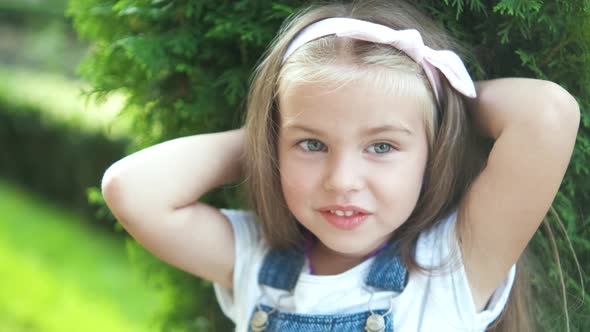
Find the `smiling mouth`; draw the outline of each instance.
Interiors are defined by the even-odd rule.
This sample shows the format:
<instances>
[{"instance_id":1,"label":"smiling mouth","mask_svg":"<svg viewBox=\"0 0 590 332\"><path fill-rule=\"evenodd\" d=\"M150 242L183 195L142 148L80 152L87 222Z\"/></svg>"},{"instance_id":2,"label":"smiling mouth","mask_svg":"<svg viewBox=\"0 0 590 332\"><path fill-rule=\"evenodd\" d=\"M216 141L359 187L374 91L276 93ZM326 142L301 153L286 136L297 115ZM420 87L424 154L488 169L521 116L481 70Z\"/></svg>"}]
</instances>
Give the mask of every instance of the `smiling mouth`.
<instances>
[{"instance_id":1,"label":"smiling mouth","mask_svg":"<svg viewBox=\"0 0 590 332\"><path fill-rule=\"evenodd\" d=\"M321 211L322 216L332 225L337 228L341 230L351 230L355 229L360 226L366 221L370 214L348 210L344 211L340 210L329 210L327 211Z\"/></svg>"}]
</instances>

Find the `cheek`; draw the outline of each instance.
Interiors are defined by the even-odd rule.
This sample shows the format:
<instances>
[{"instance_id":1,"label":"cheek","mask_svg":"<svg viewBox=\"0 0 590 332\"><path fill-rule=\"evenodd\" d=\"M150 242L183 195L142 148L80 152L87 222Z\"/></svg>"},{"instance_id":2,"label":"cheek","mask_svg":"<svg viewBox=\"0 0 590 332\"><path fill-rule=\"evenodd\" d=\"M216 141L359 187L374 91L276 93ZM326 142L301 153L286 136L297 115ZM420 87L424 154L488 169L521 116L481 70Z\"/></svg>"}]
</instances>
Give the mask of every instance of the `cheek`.
<instances>
[{"instance_id":1,"label":"cheek","mask_svg":"<svg viewBox=\"0 0 590 332\"><path fill-rule=\"evenodd\" d=\"M280 169L282 190L289 207L293 210L299 205L307 201L311 201L313 192L316 191L315 189L319 173L313 163L307 163L292 157L287 156L280 159Z\"/></svg>"},{"instance_id":2,"label":"cheek","mask_svg":"<svg viewBox=\"0 0 590 332\"><path fill-rule=\"evenodd\" d=\"M422 157L409 159L392 166L389 166L373 171L373 175L382 175L378 177L373 176L372 185L374 192L378 199L390 206L410 205L414 206L418 199L422 186L424 171L424 162Z\"/></svg>"},{"instance_id":3,"label":"cheek","mask_svg":"<svg viewBox=\"0 0 590 332\"><path fill-rule=\"evenodd\" d=\"M407 192L408 198L411 202L412 206L415 206L419 198L424 178L424 172L426 163L426 159L424 155L420 155L415 161L408 172L408 175L406 179L407 183Z\"/></svg>"}]
</instances>

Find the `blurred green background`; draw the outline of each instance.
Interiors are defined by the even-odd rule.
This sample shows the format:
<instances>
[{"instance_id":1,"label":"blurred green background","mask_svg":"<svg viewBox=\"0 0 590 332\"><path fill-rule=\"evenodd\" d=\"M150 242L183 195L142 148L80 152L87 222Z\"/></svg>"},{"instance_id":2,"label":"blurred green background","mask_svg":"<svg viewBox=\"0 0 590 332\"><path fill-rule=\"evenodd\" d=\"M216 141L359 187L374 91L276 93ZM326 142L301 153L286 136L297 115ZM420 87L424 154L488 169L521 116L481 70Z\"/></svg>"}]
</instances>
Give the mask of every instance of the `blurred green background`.
<instances>
[{"instance_id":1,"label":"blurred green background","mask_svg":"<svg viewBox=\"0 0 590 332\"><path fill-rule=\"evenodd\" d=\"M230 331L231 325L221 314L212 294L211 284L162 263L125 234L105 205L99 190L101 175L111 163L138 149L176 137L239 127L250 73L283 20L307 0L0 0L0 332L109 331ZM590 265L590 89L590 2L586 0L498 0L415 0L417 4L471 49L473 54L464 58L475 79L515 76L549 79L562 85L576 97L582 109L582 121L574 154L554 205L565 227L561 229L555 218L549 218L557 239L568 297L568 309L571 331L590 331L589 279L584 275ZM535 264L531 266L534 301L531 311L542 331L566 331L558 269L553 257L546 229L539 229L529 247ZM221 188L203 198L209 203L221 207L243 207L236 188ZM565 233L569 237L583 271L580 279Z\"/></svg>"},{"instance_id":2,"label":"blurred green background","mask_svg":"<svg viewBox=\"0 0 590 332\"><path fill-rule=\"evenodd\" d=\"M105 211L92 203L91 197L99 197L91 188L99 183L100 176L108 164L123 156L128 140L128 124L117 116L124 102L123 96L114 94L98 106L81 94L89 85L76 76L77 67L89 48L88 43L80 41L66 15L67 1L12 1L0 0L0 332L122 331L156 331L155 312L169 304L165 295L135 268L122 233L115 230Z\"/></svg>"}]
</instances>

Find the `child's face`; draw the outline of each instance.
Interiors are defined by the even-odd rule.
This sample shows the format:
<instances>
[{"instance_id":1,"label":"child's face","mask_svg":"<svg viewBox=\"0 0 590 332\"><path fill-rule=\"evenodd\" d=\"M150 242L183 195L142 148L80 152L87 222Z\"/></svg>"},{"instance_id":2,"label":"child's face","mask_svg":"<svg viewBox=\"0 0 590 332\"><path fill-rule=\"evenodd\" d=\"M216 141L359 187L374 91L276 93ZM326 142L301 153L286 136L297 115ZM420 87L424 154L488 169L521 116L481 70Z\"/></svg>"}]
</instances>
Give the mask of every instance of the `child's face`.
<instances>
[{"instance_id":1,"label":"child's face","mask_svg":"<svg viewBox=\"0 0 590 332\"><path fill-rule=\"evenodd\" d=\"M386 240L411 214L419 197L428 151L422 112L411 98L394 96L370 83L358 80L345 85L310 83L291 88L288 95L280 95L281 121L278 153L283 193L290 210L298 220L330 249L345 256L360 257L370 252ZM368 213L349 217L336 215L334 204L350 211L356 206Z\"/></svg>"}]
</instances>

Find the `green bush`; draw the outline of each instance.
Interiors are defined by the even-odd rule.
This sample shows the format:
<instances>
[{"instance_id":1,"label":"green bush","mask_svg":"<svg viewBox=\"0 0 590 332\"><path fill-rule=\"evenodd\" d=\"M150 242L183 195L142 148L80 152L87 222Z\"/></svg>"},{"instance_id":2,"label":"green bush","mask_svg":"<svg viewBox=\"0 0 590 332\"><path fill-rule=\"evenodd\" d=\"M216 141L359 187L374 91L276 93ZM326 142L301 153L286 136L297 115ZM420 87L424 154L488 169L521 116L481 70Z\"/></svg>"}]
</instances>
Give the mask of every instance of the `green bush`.
<instances>
[{"instance_id":1,"label":"green bush","mask_svg":"<svg viewBox=\"0 0 590 332\"><path fill-rule=\"evenodd\" d=\"M114 0L73 0L69 10L79 34L93 42L93 51L79 69L81 74L92 82L94 95L99 99L115 91L125 92L130 97L125 111L134 118L136 142L135 150L175 137L239 127L249 76L256 62L284 19L306 1L226 1L186 0L182 1ZM576 97L583 111L581 128L573 158L555 204L578 254L582 266L590 266L590 205L584 203L590 201L588 169L590 153L589 129L590 43L590 5L584 0L559 0L543 2L539 0L503 0L491 2L476 0L415 1L462 41L471 47L480 65L467 61L475 79L515 76L542 78L558 82ZM200 331L209 329L227 330L210 311L210 289L206 296L189 298L179 295L173 312L162 314L164 330ZM563 319L559 302L539 300L535 315L548 330L563 331ZM166 267L163 275L173 276L165 285L178 294L202 292L203 282ZM571 300L581 292L574 261L564 240L558 240L563 266L568 275L566 281ZM590 330L588 302L582 304L570 305L570 317L573 332ZM549 244L540 230L530 246L536 251L544 253ZM556 265L552 265L547 274L553 284L558 284ZM219 206L231 205L221 196L210 197L210 202ZM534 281L538 293L543 295L541 283Z\"/></svg>"}]
</instances>

